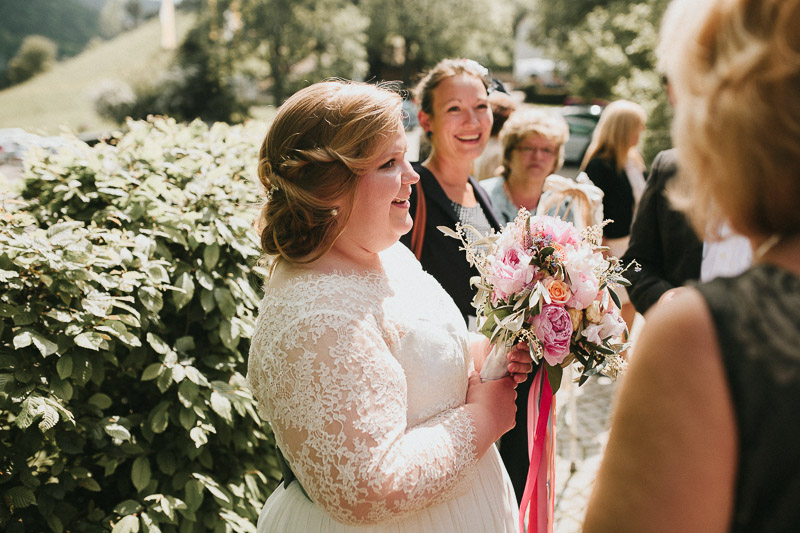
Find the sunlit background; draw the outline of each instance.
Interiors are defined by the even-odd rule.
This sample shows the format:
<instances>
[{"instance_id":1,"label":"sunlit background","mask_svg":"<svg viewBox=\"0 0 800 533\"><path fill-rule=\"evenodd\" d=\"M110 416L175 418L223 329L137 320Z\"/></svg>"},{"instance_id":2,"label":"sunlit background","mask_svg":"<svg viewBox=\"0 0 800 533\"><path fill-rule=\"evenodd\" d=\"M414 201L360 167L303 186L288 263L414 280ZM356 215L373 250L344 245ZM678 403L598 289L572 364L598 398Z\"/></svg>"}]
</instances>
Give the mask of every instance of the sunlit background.
<instances>
[{"instance_id":1,"label":"sunlit background","mask_svg":"<svg viewBox=\"0 0 800 533\"><path fill-rule=\"evenodd\" d=\"M0 162L4 176L14 171L5 168L20 159L31 134L48 137L70 132L91 141L125 125L126 118L142 119L152 114L167 115L178 120L238 123L252 118L269 121L276 106L298 88L330 76L371 81L397 80L410 89L420 73L445 57L470 57L486 65L520 102L565 107L578 154L588 141L600 105L620 97L637 101L647 108L649 120L642 147L646 160L668 144L669 110L658 73L654 71L657 25L668 1L528 0L101 0L1 0L0 14Z\"/></svg>"}]
</instances>

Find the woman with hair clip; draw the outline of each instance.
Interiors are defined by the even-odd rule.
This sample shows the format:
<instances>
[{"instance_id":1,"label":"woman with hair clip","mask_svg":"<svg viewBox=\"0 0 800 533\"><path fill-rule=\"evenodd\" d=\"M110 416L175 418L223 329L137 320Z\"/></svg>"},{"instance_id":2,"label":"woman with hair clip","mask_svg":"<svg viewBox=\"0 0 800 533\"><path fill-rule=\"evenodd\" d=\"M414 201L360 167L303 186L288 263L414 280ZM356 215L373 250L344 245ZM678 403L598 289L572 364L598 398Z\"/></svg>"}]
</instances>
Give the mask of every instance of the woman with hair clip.
<instances>
[{"instance_id":1,"label":"woman with hair clip","mask_svg":"<svg viewBox=\"0 0 800 533\"><path fill-rule=\"evenodd\" d=\"M461 313L441 286L422 269L410 251L396 241L412 228L408 199L418 176L406 160L406 140L401 118L401 98L397 93L377 86L352 82L333 81L310 85L282 104L261 147L258 170L267 198L257 225L265 254L273 261L252 340L247 378L262 417L271 425L285 467L284 480L268 499L258 519L258 532L510 532L516 529L518 515L513 490L493 443L514 424L515 385L531 371L531 356L523 349L509 355L509 377L482 384L476 372L486 354L471 345Z\"/></svg>"},{"instance_id":2,"label":"woman with hair clip","mask_svg":"<svg viewBox=\"0 0 800 533\"><path fill-rule=\"evenodd\" d=\"M487 194L470 174L473 161L483 152L490 136L493 120L489 99L489 91L492 85L488 70L473 60L465 59L443 59L420 80L415 90L415 98L420 108L418 115L420 125L431 145L430 155L422 162L413 164L421 179L412 191L410 213L415 222L414 230L400 239L416 254L424 270L438 280L453 299L467 322L474 329L476 311L472 304L475 291L469 280L479 272L468 264L457 240L445 236L437 227L443 225L453 228L458 223L469 224L484 234L502 227L493 210Z\"/></svg>"},{"instance_id":3,"label":"woman with hair clip","mask_svg":"<svg viewBox=\"0 0 800 533\"><path fill-rule=\"evenodd\" d=\"M588 507L584 532L763 532L796 531L800 522L800 432L797 420L800 404L800 188L800 12L800 0L677 0L669 6L662 26L659 50L676 99L673 136L680 161L679 172L667 194L689 217L702 239L716 239L725 222L736 232L749 238L754 250L754 264L742 274L679 289L672 298L656 303L646 314L647 321L637 340L637 352L620 387L605 454Z\"/></svg>"}]
</instances>

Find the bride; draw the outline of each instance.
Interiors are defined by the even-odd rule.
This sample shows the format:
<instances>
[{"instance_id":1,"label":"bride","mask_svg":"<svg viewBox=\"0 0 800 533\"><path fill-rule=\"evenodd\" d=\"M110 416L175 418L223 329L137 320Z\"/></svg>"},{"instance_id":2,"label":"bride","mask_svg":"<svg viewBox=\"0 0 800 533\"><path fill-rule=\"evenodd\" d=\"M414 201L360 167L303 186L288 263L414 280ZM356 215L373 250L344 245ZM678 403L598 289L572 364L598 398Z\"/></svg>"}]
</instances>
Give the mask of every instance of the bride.
<instances>
[{"instance_id":1,"label":"bride","mask_svg":"<svg viewBox=\"0 0 800 533\"><path fill-rule=\"evenodd\" d=\"M263 250L273 261L251 346L247 378L263 418L270 423L287 469L284 481L268 499L258 519L258 531L303 532L342 531L515 532L518 513L513 489L493 443L514 425L516 385L527 377L532 365L527 350L517 349L509 356L510 377L482 384L474 371L485 355L486 343L470 343L464 320L454 302L397 239L411 229L408 200L412 184L420 178L405 159L406 141L401 122L401 98L390 90L356 82L328 81L300 90L281 107L260 149L259 176L268 197L258 224Z\"/></svg>"}]
</instances>

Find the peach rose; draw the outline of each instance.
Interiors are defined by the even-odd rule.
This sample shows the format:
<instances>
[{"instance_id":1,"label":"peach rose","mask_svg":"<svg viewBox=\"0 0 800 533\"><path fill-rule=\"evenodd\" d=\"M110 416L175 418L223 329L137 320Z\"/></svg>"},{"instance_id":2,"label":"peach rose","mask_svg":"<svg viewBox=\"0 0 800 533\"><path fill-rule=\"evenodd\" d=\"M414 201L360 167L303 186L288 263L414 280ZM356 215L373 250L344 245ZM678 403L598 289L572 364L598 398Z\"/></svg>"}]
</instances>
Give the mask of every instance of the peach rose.
<instances>
[{"instance_id":1,"label":"peach rose","mask_svg":"<svg viewBox=\"0 0 800 533\"><path fill-rule=\"evenodd\" d=\"M543 283L548 292L552 303L563 305L567 303L573 295L567 283L562 281L550 278Z\"/></svg>"}]
</instances>

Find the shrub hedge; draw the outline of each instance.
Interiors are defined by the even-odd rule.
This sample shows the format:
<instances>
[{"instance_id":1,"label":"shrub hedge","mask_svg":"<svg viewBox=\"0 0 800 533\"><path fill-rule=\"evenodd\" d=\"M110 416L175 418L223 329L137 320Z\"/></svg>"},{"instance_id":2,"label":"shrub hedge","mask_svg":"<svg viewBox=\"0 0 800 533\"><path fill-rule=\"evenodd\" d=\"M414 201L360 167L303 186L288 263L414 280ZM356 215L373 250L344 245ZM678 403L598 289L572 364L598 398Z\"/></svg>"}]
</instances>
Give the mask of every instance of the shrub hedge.
<instances>
[{"instance_id":1,"label":"shrub hedge","mask_svg":"<svg viewBox=\"0 0 800 533\"><path fill-rule=\"evenodd\" d=\"M258 418L253 398L245 386L246 358L260 296L259 246L251 226L259 199L254 182L256 150L265 125L178 124L167 118L128 122L128 132L91 147L77 141L57 153L33 152L26 161L23 209L0 209L0 496L0 528L6 531L253 532L260 507L281 476L269 427Z\"/></svg>"}]
</instances>

